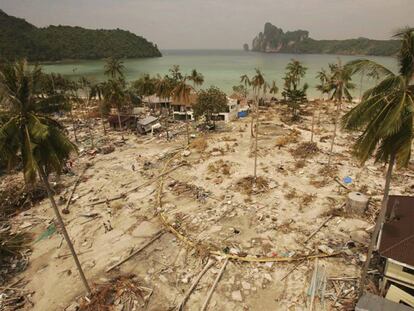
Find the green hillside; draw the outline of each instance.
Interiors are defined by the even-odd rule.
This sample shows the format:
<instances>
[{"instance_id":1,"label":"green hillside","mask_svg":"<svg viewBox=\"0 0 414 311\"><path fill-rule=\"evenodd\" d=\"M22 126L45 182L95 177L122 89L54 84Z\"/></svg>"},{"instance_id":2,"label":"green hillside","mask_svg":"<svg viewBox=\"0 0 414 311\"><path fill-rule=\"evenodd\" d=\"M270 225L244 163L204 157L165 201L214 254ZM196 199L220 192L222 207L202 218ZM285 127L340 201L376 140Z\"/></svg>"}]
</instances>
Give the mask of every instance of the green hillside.
<instances>
[{"instance_id":1,"label":"green hillside","mask_svg":"<svg viewBox=\"0 0 414 311\"><path fill-rule=\"evenodd\" d=\"M136 35L128 31L118 29L114 30L92 30L79 27L63 26L51 26L44 28L38 28L22 19L11 16L0 10L0 57L6 59L13 59L25 57L32 61L53 61L67 59L98 59L111 56L122 58L159 57L161 54L156 45L148 41L144 38Z\"/></svg>"}]
</instances>

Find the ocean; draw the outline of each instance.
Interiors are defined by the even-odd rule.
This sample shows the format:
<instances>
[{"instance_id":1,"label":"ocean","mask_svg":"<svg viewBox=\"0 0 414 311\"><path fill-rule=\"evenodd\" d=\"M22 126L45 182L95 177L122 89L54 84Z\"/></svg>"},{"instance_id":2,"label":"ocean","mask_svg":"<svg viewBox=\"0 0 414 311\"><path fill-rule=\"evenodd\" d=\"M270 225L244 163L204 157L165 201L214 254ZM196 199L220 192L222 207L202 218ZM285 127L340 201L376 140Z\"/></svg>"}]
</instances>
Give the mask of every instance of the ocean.
<instances>
[{"instance_id":1,"label":"ocean","mask_svg":"<svg viewBox=\"0 0 414 311\"><path fill-rule=\"evenodd\" d=\"M357 56L347 56L312 54L271 54L252 52L247 52L240 50L163 50L163 57L155 58L128 59L124 61L126 79L129 81L137 79L145 73L152 75L168 73L168 69L175 65L179 65L184 74L189 74L191 70L195 69L204 75L205 81L201 88L213 85L230 94L234 85L240 84L240 76L244 74L253 75L255 67L262 70L267 81L275 80L280 90L283 86L283 78L286 66L291 59L296 59L302 62L308 69L304 81L310 85L308 92L309 97L313 98L320 97L315 87L319 82L315 77L320 68L327 68L329 63L336 63L340 57L342 63L361 58L371 59L395 71L397 70L397 60L391 57ZM45 63L41 65L46 72L53 72L62 74L67 77L75 79L83 75L96 81L101 81L107 79L104 75L104 60L83 60L81 61L66 61L55 63ZM358 98L361 78L355 75L354 82L357 86L354 95ZM363 90L370 87L376 82L364 77Z\"/></svg>"}]
</instances>

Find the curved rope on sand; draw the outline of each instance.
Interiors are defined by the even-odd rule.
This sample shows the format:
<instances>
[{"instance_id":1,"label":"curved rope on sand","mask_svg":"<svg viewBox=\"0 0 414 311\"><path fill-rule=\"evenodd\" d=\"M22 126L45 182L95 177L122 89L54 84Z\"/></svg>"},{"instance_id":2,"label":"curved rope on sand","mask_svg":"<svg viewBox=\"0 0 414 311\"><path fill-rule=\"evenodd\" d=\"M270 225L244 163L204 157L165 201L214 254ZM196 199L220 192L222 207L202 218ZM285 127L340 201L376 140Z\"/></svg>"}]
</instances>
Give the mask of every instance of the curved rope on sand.
<instances>
[{"instance_id":1,"label":"curved rope on sand","mask_svg":"<svg viewBox=\"0 0 414 311\"><path fill-rule=\"evenodd\" d=\"M330 254L317 254L305 256L289 257L260 257L249 255L243 257L235 255L225 253L221 251L215 250L209 250L208 252L210 255L219 256L223 258L245 262L289 262L300 261L308 259L331 257L336 256L342 252L337 252ZM209 247L200 243L192 241L188 236L178 231L169 223L164 214L160 211L158 214L159 218L165 229L169 231L177 238L190 248L200 248L208 250ZM166 162L160 175L161 176L158 187L157 192L157 199L155 200L156 204L155 208L162 208L162 197L165 177L170 164L176 157L179 153L179 151L168 160Z\"/></svg>"}]
</instances>

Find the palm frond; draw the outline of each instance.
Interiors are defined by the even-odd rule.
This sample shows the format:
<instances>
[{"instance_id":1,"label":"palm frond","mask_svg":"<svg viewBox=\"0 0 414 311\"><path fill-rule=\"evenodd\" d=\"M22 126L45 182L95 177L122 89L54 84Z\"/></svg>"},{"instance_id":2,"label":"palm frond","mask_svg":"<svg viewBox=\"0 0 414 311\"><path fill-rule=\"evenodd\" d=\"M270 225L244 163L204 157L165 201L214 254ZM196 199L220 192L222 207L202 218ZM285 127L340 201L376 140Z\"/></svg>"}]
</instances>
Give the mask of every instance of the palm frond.
<instances>
[{"instance_id":1,"label":"palm frond","mask_svg":"<svg viewBox=\"0 0 414 311\"><path fill-rule=\"evenodd\" d=\"M367 74L372 73L374 72L384 76L390 76L395 74L392 71L388 69L384 66L380 64L370 60L366 59L358 59L360 60L356 60L348 62L344 67L351 72L352 75L358 73L363 72Z\"/></svg>"}]
</instances>

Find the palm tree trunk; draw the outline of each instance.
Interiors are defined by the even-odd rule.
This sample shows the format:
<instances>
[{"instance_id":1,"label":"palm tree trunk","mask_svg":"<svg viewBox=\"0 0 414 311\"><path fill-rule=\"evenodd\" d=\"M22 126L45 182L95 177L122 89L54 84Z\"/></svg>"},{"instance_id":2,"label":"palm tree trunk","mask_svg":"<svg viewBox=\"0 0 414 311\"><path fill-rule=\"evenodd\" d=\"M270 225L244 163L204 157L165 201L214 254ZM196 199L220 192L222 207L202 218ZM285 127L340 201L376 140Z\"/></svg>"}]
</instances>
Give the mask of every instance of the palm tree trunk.
<instances>
[{"instance_id":1,"label":"palm tree trunk","mask_svg":"<svg viewBox=\"0 0 414 311\"><path fill-rule=\"evenodd\" d=\"M67 231L65 225L55 201L53 195L48 179L45 172L43 168L39 168L38 171L40 176L46 188L49 200L55 213L55 215L62 230L62 233L67 243L79 273L82 281L88 293L90 294L91 290L87 281L75 250Z\"/></svg>"},{"instance_id":2,"label":"palm tree trunk","mask_svg":"<svg viewBox=\"0 0 414 311\"><path fill-rule=\"evenodd\" d=\"M328 157L328 167L330 166L333 150L335 139L336 138L337 126L340 111L341 101L340 99L339 104L337 104L337 108L336 115L334 121L334 129L332 138L331 142L330 149Z\"/></svg>"},{"instance_id":3,"label":"palm tree trunk","mask_svg":"<svg viewBox=\"0 0 414 311\"><path fill-rule=\"evenodd\" d=\"M387 171L383 197L380 213L379 213L371 239L368 250L366 261L365 261L360 281L359 296L360 298L363 294L370 262L372 258L372 254L374 249L374 247L377 242L378 235L383 224L386 214L388 202L389 195L390 185L392 174L393 169L395 161L395 154L393 153L390 158Z\"/></svg>"},{"instance_id":4,"label":"palm tree trunk","mask_svg":"<svg viewBox=\"0 0 414 311\"><path fill-rule=\"evenodd\" d=\"M361 72L360 88L360 94L359 98L361 102L362 99L362 95L363 83L364 71Z\"/></svg>"}]
</instances>

